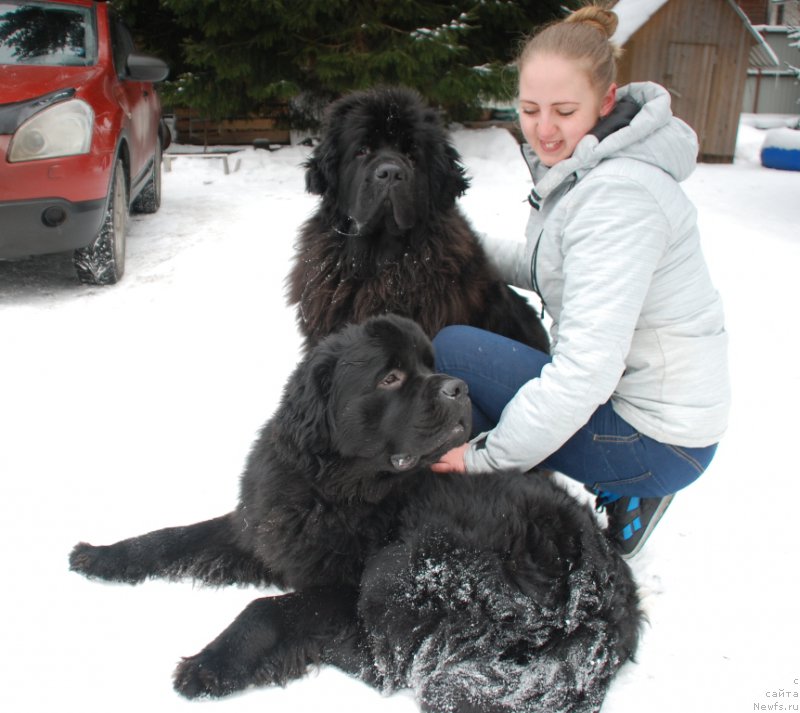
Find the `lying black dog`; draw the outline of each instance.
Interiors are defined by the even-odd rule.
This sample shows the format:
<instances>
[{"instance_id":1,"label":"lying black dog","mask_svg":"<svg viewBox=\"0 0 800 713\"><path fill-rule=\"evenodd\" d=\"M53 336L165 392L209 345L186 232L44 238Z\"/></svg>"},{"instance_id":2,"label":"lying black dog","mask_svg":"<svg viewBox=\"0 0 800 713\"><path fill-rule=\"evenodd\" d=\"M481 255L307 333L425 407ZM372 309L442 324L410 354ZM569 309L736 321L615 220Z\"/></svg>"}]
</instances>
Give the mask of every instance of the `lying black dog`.
<instances>
[{"instance_id":1,"label":"lying black dog","mask_svg":"<svg viewBox=\"0 0 800 713\"><path fill-rule=\"evenodd\" d=\"M447 324L469 324L501 334L548 352L549 339L537 315L526 300L502 282L455 201L469 187L459 157L434 110L424 105L419 96L407 89L391 88L352 93L334 103L329 110L321 143L314 150L306 165L306 189L321 196L320 205L298 234L296 257L288 281L290 304L297 304L298 325L310 345L349 323L385 313L403 314L417 321L431 338Z\"/></svg>"},{"instance_id":2,"label":"lying black dog","mask_svg":"<svg viewBox=\"0 0 800 713\"><path fill-rule=\"evenodd\" d=\"M325 339L305 357L288 382L280 405L254 445L242 481L237 510L208 522L156 531L108 546L76 545L69 559L72 569L92 577L136 583L148 577L190 577L213 584L277 584L294 592L255 600L223 633L198 654L179 663L174 679L176 690L189 697L222 695L256 684L282 683L303 675L311 663L333 664L385 690L412 687L425 712L596 712L615 671L635 653L640 622L636 590L630 571L597 527L593 514L544 476L507 473L472 476L433 474L426 468L470 433L470 404L462 381L434 372L431 344L416 324L402 317L376 317Z\"/></svg>"}]
</instances>

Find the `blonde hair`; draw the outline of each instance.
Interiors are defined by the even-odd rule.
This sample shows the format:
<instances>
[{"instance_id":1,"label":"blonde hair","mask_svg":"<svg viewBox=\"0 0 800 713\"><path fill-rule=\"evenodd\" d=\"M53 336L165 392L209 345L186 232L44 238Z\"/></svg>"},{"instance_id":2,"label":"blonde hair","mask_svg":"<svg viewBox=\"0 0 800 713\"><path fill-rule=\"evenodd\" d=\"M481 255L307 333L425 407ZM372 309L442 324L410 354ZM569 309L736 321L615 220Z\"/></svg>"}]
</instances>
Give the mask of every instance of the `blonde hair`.
<instances>
[{"instance_id":1,"label":"blonde hair","mask_svg":"<svg viewBox=\"0 0 800 713\"><path fill-rule=\"evenodd\" d=\"M618 26L618 17L614 12L599 5L588 5L575 11L564 19L545 26L526 40L517 60L517 66L520 71L524 63L537 54L552 54L581 62L585 67L592 85L600 94L604 94L616 80L617 70L617 62L623 51L610 39Z\"/></svg>"}]
</instances>

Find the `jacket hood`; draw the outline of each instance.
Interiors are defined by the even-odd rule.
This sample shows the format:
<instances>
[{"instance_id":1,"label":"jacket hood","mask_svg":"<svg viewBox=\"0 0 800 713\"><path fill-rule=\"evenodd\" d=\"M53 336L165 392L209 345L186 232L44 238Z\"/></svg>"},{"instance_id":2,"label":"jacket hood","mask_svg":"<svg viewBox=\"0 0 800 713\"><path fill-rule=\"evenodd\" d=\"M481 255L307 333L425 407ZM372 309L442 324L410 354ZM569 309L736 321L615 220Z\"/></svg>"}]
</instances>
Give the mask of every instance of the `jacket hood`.
<instances>
[{"instance_id":1,"label":"jacket hood","mask_svg":"<svg viewBox=\"0 0 800 713\"><path fill-rule=\"evenodd\" d=\"M666 172L678 182L685 180L695 169L698 146L696 134L686 123L671 114L671 97L667 90L655 83L643 82L626 85L618 89L616 109L578 143L572 156L549 168L543 165L531 150L526 153L538 196L543 199L567 179L573 176L579 179L606 158L629 158L651 164Z\"/></svg>"}]
</instances>

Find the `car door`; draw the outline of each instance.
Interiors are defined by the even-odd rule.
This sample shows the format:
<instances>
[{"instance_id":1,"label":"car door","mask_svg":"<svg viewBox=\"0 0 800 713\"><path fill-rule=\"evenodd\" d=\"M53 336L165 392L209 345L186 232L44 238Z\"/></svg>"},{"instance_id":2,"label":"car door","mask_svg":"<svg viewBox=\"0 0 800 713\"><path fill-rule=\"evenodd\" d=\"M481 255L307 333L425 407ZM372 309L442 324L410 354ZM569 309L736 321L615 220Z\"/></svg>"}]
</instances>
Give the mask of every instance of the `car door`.
<instances>
[{"instance_id":1,"label":"car door","mask_svg":"<svg viewBox=\"0 0 800 713\"><path fill-rule=\"evenodd\" d=\"M127 58L135 48L130 32L120 19L112 12L109 18L114 66L118 82L114 92L125 114L124 124L128 137L130 149L130 173L132 183L136 183L149 164L152 157L158 129L158 110L153 85L148 82L134 81L127 76Z\"/></svg>"}]
</instances>

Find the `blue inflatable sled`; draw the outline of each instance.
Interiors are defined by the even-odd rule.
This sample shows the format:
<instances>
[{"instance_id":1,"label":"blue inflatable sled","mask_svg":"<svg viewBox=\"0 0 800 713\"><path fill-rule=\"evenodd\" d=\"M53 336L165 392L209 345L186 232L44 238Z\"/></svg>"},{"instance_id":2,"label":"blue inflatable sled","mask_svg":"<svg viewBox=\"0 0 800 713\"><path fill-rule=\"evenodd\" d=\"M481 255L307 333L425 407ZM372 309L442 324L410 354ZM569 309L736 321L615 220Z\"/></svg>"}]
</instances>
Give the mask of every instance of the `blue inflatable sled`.
<instances>
[{"instance_id":1,"label":"blue inflatable sled","mask_svg":"<svg viewBox=\"0 0 800 713\"><path fill-rule=\"evenodd\" d=\"M788 128L778 128L767 132L761 151L761 162L763 166L776 169L800 171L800 130Z\"/></svg>"}]
</instances>

